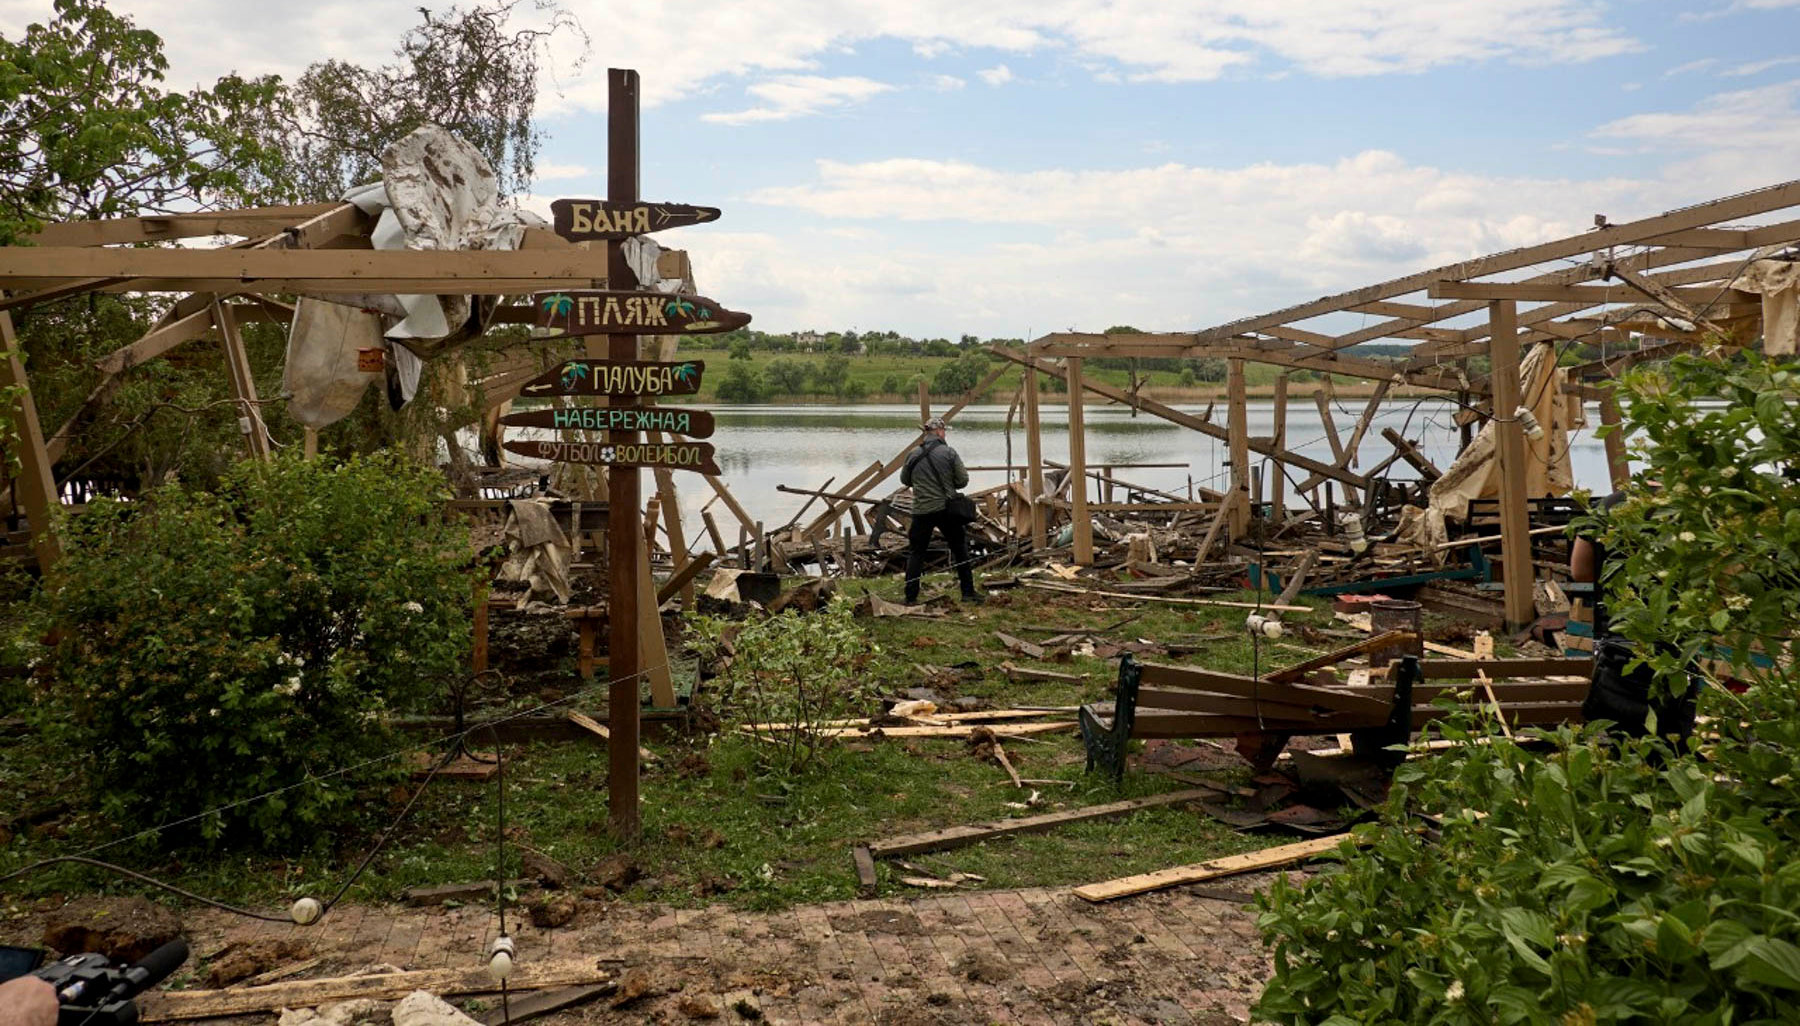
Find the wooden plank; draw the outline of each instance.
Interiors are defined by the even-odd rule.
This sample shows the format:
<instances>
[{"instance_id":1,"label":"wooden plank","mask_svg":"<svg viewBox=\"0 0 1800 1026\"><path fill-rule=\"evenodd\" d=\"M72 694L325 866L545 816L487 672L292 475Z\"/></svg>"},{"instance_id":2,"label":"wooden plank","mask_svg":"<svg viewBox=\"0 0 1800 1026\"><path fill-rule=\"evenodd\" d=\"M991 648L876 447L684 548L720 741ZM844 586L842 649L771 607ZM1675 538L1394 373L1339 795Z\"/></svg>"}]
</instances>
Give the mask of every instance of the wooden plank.
<instances>
[{"instance_id":1,"label":"wooden plank","mask_svg":"<svg viewBox=\"0 0 1800 1026\"><path fill-rule=\"evenodd\" d=\"M1387 709L1386 703L1374 701L1345 688L1322 688L1290 683L1280 683L1189 667L1179 667L1162 664L1144 664L1143 682L1207 691L1264 701L1285 703L1305 707L1315 706L1345 712L1377 712Z\"/></svg>"},{"instance_id":2,"label":"wooden plank","mask_svg":"<svg viewBox=\"0 0 1800 1026\"><path fill-rule=\"evenodd\" d=\"M1228 442L1233 484L1230 497L1234 500L1223 507L1229 511L1226 525L1230 541L1238 541L1248 533L1250 519L1249 496L1248 491L1251 475L1249 456L1250 440L1247 423L1247 398L1243 359L1228 360L1227 388L1228 396Z\"/></svg>"},{"instance_id":3,"label":"wooden plank","mask_svg":"<svg viewBox=\"0 0 1800 1026\"><path fill-rule=\"evenodd\" d=\"M1140 685L1136 714L1141 717L1155 710L1204 713L1222 716L1241 716L1254 717L1260 715L1287 719L1314 720L1321 718L1315 707L1262 699L1228 696L1196 690L1157 685Z\"/></svg>"},{"instance_id":4,"label":"wooden plank","mask_svg":"<svg viewBox=\"0 0 1800 1026\"><path fill-rule=\"evenodd\" d=\"M1071 479L1071 521L1073 529L1073 562L1081 567L1093 564L1093 527L1087 504L1088 487L1086 473L1083 371L1081 358L1070 358L1066 363L1069 472Z\"/></svg>"},{"instance_id":5,"label":"wooden plank","mask_svg":"<svg viewBox=\"0 0 1800 1026\"><path fill-rule=\"evenodd\" d=\"M871 842L867 847L874 856L883 858L958 848L992 839L1050 830L1067 824L1126 815L1141 811L1215 798L1217 794L1209 789L1195 788L1153 796L1040 815L953 827L916 834L902 835Z\"/></svg>"},{"instance_id":6,"label":"wooden plank","mask_svg":"<svg viewBox=\"0 0 1800 1026\"><path fill-rule=\"evenodd\" d=\"M1281 867L1308 860L1335 850L1342 844L1352 840L1350 833L1341 833L1240 855L1230 856L1205 862L1076 887L1073 893L1085 900L1096 903L1167 888L1233 875Z\"/></svg>"},{"instance_id":7,"label":"wooden plank","mask_svg":"<svg viewBox=\"0 0 1800 1026\"><path fill-rule=\"evenodd\" d=\"M605 264L601 254L577 248L550 251L362 250L326 250L135 248L39 247L0 247L0 278L45 278L225 279L238 282L240 288L256 279L315 280L465 280L466 284L484 286L487 279L588 279L605 277ZM181 291L216 291L204 288L186 288Z\"/></svg>"},{"instance_id":8,"label":"wooden plank","mask_svg":"<svg viewBox=\"0 0 1800 1026\"><path fill-rule=\"evenodd\" d=\"M667 602L691 582L696 576L707 568L716 560L717 556L711 552L703 552L689 559L687 563L678 570L656 591L656 602L658 607Z\"/></svg>"},{"instance_id":9,"label":"wooden plank","mask_svg":"<svg viewBox=\"0 0 1800 1026\"><path fill-rule=\"evenodd\" d=\"M1428 293L1433 298L1466 300L1562 303L1577 303L1595 305L1643 302L1644 295L1640 290L1626 285L1599 286L1595 285L1564 285L1459 281L1438 281L1429 286ZM1702 288L1670 288L1659 286L1667 291L1667 298L1682 303L1706 304L1718 298L1719 290Z\"/></svg>"},{"instance_id":10,"label":"wooden plank","mask_svg":"<svg viewBox=\"0 0 1800 1026\"><path fill-rule=\"evenodd\" d=\"M226 235L249 236L263 235L289 224L297 224L332 212L343 205L335 201L308 204L237 209L191 214L180 214L62 222L47 225L31 238L36 247L63 247L113 245Z\"/></svg>"},{"instance_id":11,"label":"wooden plank","mask_svg":"<svg viewBox=\"0 0 1800 1026\"><path fill-rule=\"evenodd\" d=\"M1571 676L1590 677L1592 669L1591 659L1550 657L1552 658L1515 658L1484 660L1464 659L1422 659L1419 664L1424 679L1473 679L1477 672L1485 672L1490 678Z\"/></svg>"},{"instance_id":12,"label":"wooden plank","mask_svg":"<svg viewBox=\"0 0 1800 1026\"><path fill-rule=\"evenodd\" d=\"M1491 342L1490 351L1493 406L1498 436L1496 455L1499 487L1506 628L1510 631L1522 630L1536 618L1533 595L1535 579L1532 562L1527 504L1527 455L1523 426L1513 412L1521 407L1520 358L1516 327L1516 304L1511 299L1490 303Z\"/></svg>"},{"instance_id":13,"label":"wooden plank","mask_svg":"<svg viewBox=\"0 0 1800 1026\"><path fill-rule=\"evenodd\" d=\"M1234 470L1227 500L1219 505L1206 531L1196 548L1193 562L1196 567L1204 565L1220 534L1221 530L1229 521L1235 510L1240 504L1239 499L1244 493L1242 486L1242 478Z\"/></svg>"},{"instance_id":14,"label":"wooden plank","mask_svg":"<svg viewBox=\"0 0 1800 1026\"><path fill-rule=\"evenodd\" d=\"M1298 680L1311 671L1334 665L1359 655L1376 650L1409 642L1414 637L1409 631L1391 630L1379 635L1363 639L1351 644L1269 673L1264 679L1270 682L1280 683Z\"/></svg>"},{"instance_id":15,"label":"wooden plank","mask_svg":"<svg viewBox=\"0 0 1800 1026\"><path fill-rule=\"evenodd\" d=\"M1326 733L1377 726L1386 721L1389 712L1333 713L1328 718L1279 716L1268 712L1261 716L1250 714L1232 715L1140 708L1133 726L1133 737L1146 739L1161 738L1228 737L1247 732Z\"/></svg>"},{"instance_id":16,"label":"wooden plank","mask_svg":"<svg viewBox=\"0 0 1800 1026\"><path fill-rule=\"evenodd\" d=\"M569 710L565 715L567 720L610 744L611 740L611 732L608 727L577 711ZM649 750L640 746L638 750L639 758L647 762L657 761L657 756Z\"/></svg>"},{"instance_id":17,"label":"wooden plank","mask_svg":"<svg viewBox=\"0 0 1800 1026\"><path fill-rule=\"evenodd\" d=\"M1033 368L1028 367L1023 370L1023 413L1027 460L1026 485L1030 519L1030 537L1033 550L1041 550L1047 547L1047 511L1044 506L1044 489L1042 439L1040 434L1039 385L1038 375Z\"/></svg>"},{"instance_id":18,"label":"wooden plank","mask_svg":"<svg viewBox=\"0 0 1800 1026\"><path fill-rule=\"evenodd\" d=\"M879 727L862 725L853 727L829 728L818 731L822 736L846 738L868 738L877 731L887 738L967 738L978 728L974 726L925 726ZM1015 724L999 723L979 728L990 730L997 736L1020 736L1073 731L1076 727L1074 720L1065 722Z\"/></svg>"},{"instance_id":19,"label":"wooden plank","mask_svg":"<svg viewBox=\"0 0 1800 1026\"><path fill-rule=\"evenodd\" d=\"M1286 449L1287 435L1286 431L1289 377L1289 372L1284 371L1276 377L1273 392L1273 411L1274 421L1271 443L1278 450ZM1278 524L1285 521L1285 496L1287 481L1285 466L1278 458L1274 458L1274 478L1271 491L1271 510L1273 521ZM1291 601L1294 596L1288 595L1281 601Z\"/></svg>"},{"instance_id":20,"label":"wooden plank","mask_svg":"<svg viewBox=\"0 0 1800 1026\"><path fill-rule=\"evenodd\" d=\"M1321 556L1318 549L1308 549L1299 562L1290 573L1288 581L1276 601L1276 605L1285 605L1293 602L1298 596L1303 587L1309 573Z\"/></svg>"},{"instance_id":21,"label":"wooden plank","mask_svg":"<svg viewBox=\"0 0 1800 1026\"><path fill-rule=\"evenodd\" d=\"M316 980L286 981L253 988L218 990L162 991L141 995L137 1000L141 1022L161 1022L271 1012L283 1008L307 1008L333 1002L357 999L394 1000L421 989L444 997L497 992L500 986L481 968L447 968ZM609 983L613 976L589 960L547 962L524 962L517 965L508 980L509 988L521 990Z\"/></svg>"},{"instance_id":22,"label":"wooden plank","mask_svg":"<svg viewBox=\"0 0 1800 1026\"><path fill-rule=\"evenodd\" d=\"M1231 608L1259 609L1289 612L1312 612L1311 608L1306 606L1205 599L1147 594L1137 594L1059 585L1048 581L1025 580L1020 582L1022 586L1035 589L1129 600Z\"/></svg>"},{"instance_id":23,"label":"wooden plank","mask_svg":"<svg viewBox=\"0 0 1800 1026\"><path fill-rule=\"evenodd\" d=\"M215 299L211 306L211 315L222 335L228 376L238 407L239 425L253 458L266 463L271 457L271 447L247 354L235 320L234 309Z\"/></svg>"},{"instance_id":24,"label":"wooden plank","mask_svg":"<svg viewBox=\"0 0 1800 1026\"><path fill-rule=\"evenodd\" d=\"M10 314L0 310L0 392L13 387L19 391L0 410L0 414L10 420L14 439L18 439L18 453L22 472L14 481L16 493L30 522L32 544L40 570L47 576L61 555L60 542L53 530L52 511L60 503L36 406Z\"/></svg>"},{"instance_id":25,"label":"wooden plank","mask_svg":"<svg viewBox=\"0 0 1800 1026\"><path fill-rule=\"evenodd\" d=\"M870 846L858 845L853 848L853 859L858 879L858 892L860 897L867 899L874 898L878 892L878 880Z\"/></svg>"},{"instance_id":26,"label":"wooden plank","mask_svg":"<svg viewBox=\"0 0 1800 1026\"><path fill-rule=\"evenodd\" d=\"M504 1026L527 1021L575 1006L616 991L616 983L607 983L538 991L518 999L509 999L504 1005L489 1012L481 1021L484 1026Z\"/></svg>"}]
</instances>

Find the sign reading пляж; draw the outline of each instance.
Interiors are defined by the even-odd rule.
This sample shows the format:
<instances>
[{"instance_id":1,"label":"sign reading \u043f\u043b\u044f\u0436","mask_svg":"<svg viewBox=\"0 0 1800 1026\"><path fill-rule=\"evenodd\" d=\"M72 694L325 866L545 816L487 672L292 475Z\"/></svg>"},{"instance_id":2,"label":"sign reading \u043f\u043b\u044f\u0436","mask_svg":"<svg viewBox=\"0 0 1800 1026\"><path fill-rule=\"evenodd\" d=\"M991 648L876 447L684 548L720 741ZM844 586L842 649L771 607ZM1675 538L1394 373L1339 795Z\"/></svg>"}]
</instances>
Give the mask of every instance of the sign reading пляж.
<instances>
[{"instance_id":1,"label":"sign reading \u043f\u043b\u044f\u0436","mask_svg":"<svg viewBox=\"0 0 1800 1026\"><path fill-rule=\"evenodd\" d=\"M660 468L696 471L717 476L721 472L715 461L714 447L707 443L637 443L534 441L523 442L505 441L502 446L508 451L527 457L554 461L619 466Z\"/></svg>"},{"instance_id":2,"label":"sign reading \u043f\u043b\u044f\u0436","mask_svg":"<svg viewBox=\"0 0 1800 1026\"><path fill-rule=\"evenodd\" d=\"M565 335L619 334L709 334L734 330L750 323L750 315L725 309L707 297L654 292L578 291L537 295L535 299L537 327L560 330Z\"/></svg>"}]
</instances>

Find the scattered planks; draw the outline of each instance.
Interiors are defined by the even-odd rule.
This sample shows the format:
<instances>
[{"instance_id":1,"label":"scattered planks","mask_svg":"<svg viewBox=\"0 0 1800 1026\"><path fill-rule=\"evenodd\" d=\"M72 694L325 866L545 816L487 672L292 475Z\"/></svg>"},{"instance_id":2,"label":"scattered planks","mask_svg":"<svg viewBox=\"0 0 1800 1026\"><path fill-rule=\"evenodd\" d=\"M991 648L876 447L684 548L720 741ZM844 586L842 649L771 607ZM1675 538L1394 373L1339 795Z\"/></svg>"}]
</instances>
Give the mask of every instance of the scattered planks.
<instances>
[{"instance_id":1,"label":"scattered planks","mask_svg":"<svg viewBox=\"0 0 1800 1026\"><path fill-rule=\"evenodd\" d=\"M1121 592L1059 585L1045 581L1026 580L1021 582L1022 586L1035 589L1118 599L1192 605L1211 606L1307 613L1313 611L1310 607L1298 605L1228 601Z\"/></svg>"},{"instance_id":2,"label":"scattered planks","mask_svg":"<svg viewBox=\"0 0 1800 1026\"><path fill-rule=\"evenodd\" d=\"M1035 816L959 826L909 835L900 835L872 842L865 846L872 856L884 858L963 847L990 839L1044 831L1072 823L1131 814L1143 810L1212 799L1215 793L1203 787L1154 796Z\"/></svg>"},{"instance_id":3,"label":"scattered planks","mask_svg":"<svg viewBox=\"0 0 1800 1026\"><path fill-rule=\"evenodd\" d=\"M1009 661L1003 661L999 667L1011 681L1042 681L1068 683L1085 683L1087 678L1085 674L1072 674L1019 666Z\"/></svg>"},{"instance_id":4,"label":"scattered planks","mask_svg":"<svg viewBox=\"0 0 1800 1026\"><path fill-rule=\"evenodd\" d=\"M566 713L566 719L610 744L610 731L608 727L577 711L571 710ZM648 762L655 762L659 759L653 752L640 746L639 751L639 759Z\"/></svg>"},{"instance_id":5,"label":"scattered planks","mask_svg":"<svg viewBox=\"0 0 1800 1026\"><path fill-rule=\"evenodd\" d=\"M1097 903L1148 892L1238 874L1280 867L1308 860L1336 849L1351 838L1350 833L1340 833L1250 853L1225 857L1195 864L1156 871L1077 887L1072 893L1087 901Z\"/></svg>"},{"instance_id":6,"label":"scattered planks","mask_svg":"<svg viewBox=\"0 0 1800 1026\"><path fill-rule=\"evenodd\" d=\"M282 1008L304 1008L353 999L395 1000L422 989L444 997L498 991L498 986L482 967L461 969L439 969L285 982L240 989L153 992L138 998L141 1022L175 1021L277 1011ZM611 974L587 960L520 964L507 982L513 990L602 985L613 982Z\"/></svg>"},{"instance_id":7,"label":"scattered planks","mask_svg":"<svg viewBox=\"0 0 1800 1026\"><path fill-rule=\"evenodd\" d=\"M891 738L969 738L976 729L985 729L1000 737L1008 737L1074 731L1077 725L1073 719L1058 722L1042 723L994 723L986 725L916 726L883 727L867 725L823 728L817 731L820 736L846 738L868 738L879 732L883 736Z\"/></svg>"},{"instance_id":8,"label":"scattered planks","mask_svg":"<svg viewBox=\"0 0 1800 1026\"><path fill-rule=\"evenodd\" d=\"M1414 639L1410 631L1390 630L1270 673L1265 679L1272 683L1286 683L1300 680L1312 671L1328 667L1366 653L1407 643Z\"/></svg>"},{"instance_id":9,"label":"scattered planks","mask_svg":"<svg viewBox=\"0 0 1800 1026\"><path fill-rule=\"evenodd\" d=\"M544 1016L615 992L618 984L609 982L600 984L539 991L495 1009L481 1020L483 1026L505 1026Z\"/></svg>"}]
</instances>

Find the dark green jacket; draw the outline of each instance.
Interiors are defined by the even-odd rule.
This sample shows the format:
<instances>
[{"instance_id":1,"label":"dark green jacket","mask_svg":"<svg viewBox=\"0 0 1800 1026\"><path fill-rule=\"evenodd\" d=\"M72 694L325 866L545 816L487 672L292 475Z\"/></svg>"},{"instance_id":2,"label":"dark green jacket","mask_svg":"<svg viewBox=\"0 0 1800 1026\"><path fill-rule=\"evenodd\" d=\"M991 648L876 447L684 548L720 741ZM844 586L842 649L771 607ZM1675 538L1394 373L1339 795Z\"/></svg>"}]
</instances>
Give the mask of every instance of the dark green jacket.
<instances>
[{"instance_id":1,"label":"dark green jacket","mask_svg":"<svg viewBox=\"0 0 1800 1026\"><path fill-rule=\"evenodd\" d=\"M901 474L901 482L913 490L912 513L927 514L943 510L951 493L969 485L969 476L961 457L943 440L934 436L928 438L909 455Z\"/></svg>"}]
</instances>

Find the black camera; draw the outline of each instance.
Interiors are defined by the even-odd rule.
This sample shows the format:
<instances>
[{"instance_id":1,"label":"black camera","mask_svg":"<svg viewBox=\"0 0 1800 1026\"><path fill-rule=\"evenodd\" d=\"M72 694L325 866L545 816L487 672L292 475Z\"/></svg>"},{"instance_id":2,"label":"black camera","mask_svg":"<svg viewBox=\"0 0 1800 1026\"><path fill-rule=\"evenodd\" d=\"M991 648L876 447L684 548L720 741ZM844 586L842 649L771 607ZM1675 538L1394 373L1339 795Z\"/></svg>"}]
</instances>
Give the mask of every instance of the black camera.
<instances>
[{"instance_id":1,"label":"black camera","mask_svg":"<svg viewBox=\"0 0 1800 1026\"><path fill-rule=\"evenodd\" d=\"M176 939L156 949L141 961L129 966L116 966L104 955L96 953L77 954L32 970L30 975L47 981L55 988L60 1005L59 1026L130 1026L138 1021L138 1012L133 999L140 993L165 979L186 961L190 951L185 940Z\"/></svg>"}]
</instances>

